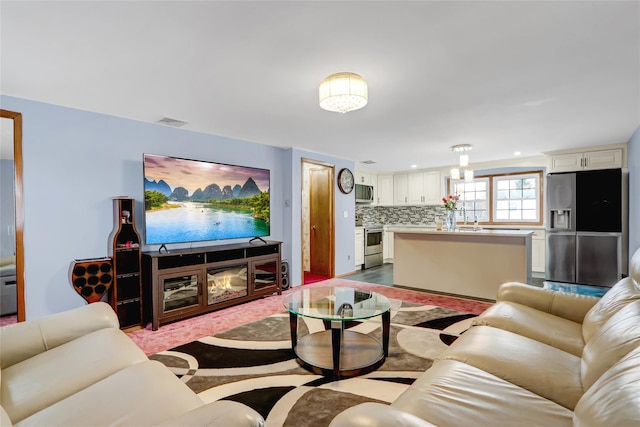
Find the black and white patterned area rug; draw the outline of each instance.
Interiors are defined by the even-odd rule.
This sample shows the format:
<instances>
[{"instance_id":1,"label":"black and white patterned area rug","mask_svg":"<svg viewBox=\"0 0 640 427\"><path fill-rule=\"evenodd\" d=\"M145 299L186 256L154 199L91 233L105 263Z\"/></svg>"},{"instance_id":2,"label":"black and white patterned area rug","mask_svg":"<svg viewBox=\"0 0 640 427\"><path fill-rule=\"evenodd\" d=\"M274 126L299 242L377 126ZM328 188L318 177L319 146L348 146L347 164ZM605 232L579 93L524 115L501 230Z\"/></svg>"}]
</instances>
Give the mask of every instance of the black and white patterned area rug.
<instances>
[{"instance_id":1,"label":"black and white patterned area rug","mask_svg":"<svg viewBox=\"0 0 640 427\"><path fill-rule=\"evenodd\" d=\"M166 365L206 402L224 399L242 402L262 414L267 426L314 427L327 426L336 415L349 407L365 402L391 403L420 375L431 365L435 357L467 329L474 315L462 313L440 307L391 300L392 304L389 353L384 364L377 370L362 376L335 381L312 373L299 366L291 349L288 313L278 314L150 356ZM366 321L348 323L348 327L381 340L381 318L377 317ZM322 320L299 317L298 336L326 329Z\"/></svg>"}]
</instances>

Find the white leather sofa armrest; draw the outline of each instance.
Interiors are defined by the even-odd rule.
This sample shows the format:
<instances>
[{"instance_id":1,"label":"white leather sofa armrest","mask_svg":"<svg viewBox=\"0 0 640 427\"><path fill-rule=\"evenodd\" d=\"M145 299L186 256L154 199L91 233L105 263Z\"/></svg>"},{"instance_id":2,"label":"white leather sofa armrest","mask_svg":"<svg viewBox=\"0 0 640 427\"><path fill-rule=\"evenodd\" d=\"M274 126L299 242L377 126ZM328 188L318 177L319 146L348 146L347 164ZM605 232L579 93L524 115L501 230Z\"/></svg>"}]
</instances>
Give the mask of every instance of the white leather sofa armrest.
<instances>
[{"instance_id":1,"label":"white leather sofa armrest","mask_svg":"<svg viewBox=\"0 0 640 427\"><path fill-rule=\"evenodd\" d=\"M116 314L108 304L103 302L95 302L81 307L31 320L29 320L0 328L0 368L5 368L53 348L97 330L107 328L119 328L119 322Z\"/></svg>"},{"instance_id":2,"label":"white leather sofa armrest","mask_svg":"<svg viewBox=\"0 0 640 427\"><path fill-rule=\"evenodd\" d=\"M12 427L13 425L11 420L6 412L2 406L0 406L0 426L5 427Z\"/></svg>"},{"instance_id":3,"label":"white leather sofa armrest","mask_svg":"<svg viewBox=\"0 0 640 427\"><path fill-rule=\"evenodd\" d=\"M587 312L598 302L599 298L576 294L570 294L536 287L522 283L508 282L499 287L497 298L497 302L502 301L510 301L531 307L575 322L582 323Z\"/></svg>"},{"instance_id":4,"label":"white leather sofa armrest","mask_svg":"<svg viewBox=\"0 0 640 427\"><path fill-rule=\"evenodd\" d=\"M184 427L207 426L223 426L246 427L264 427L264 419L260 414L251 408L238 402L230 401L215 401L197 408L161 423L159 427L177 426Z\"/></svg>"},{"instance_id":5,"label":"white leather sofa armrest","mask_svg":"<svg viewBox=\"0 0 640 427\"><path fill-rule=\"evenodd\" d=\"M436 426L414 415L380 403L367 402L357 405L346 410L337 415L331 422L329 427L436 427Z\"/></svg>"}]
</instances>

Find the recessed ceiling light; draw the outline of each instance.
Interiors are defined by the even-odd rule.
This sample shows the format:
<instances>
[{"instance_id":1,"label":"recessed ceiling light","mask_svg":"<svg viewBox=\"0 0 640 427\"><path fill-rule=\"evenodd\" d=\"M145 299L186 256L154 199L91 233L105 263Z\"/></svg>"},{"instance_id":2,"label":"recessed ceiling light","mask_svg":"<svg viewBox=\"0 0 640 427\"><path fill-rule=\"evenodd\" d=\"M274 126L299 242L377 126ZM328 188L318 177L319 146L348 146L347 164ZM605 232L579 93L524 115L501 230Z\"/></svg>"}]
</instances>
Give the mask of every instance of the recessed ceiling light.
<instances>
[{"instance_id":1,"label":"recessed ceiling light","mask_svg":"<svg viewBox=\"0 0 640 427\"><path fill-rule=\"evenodd\" d=\"M411 167L412 168L417 168L417 165L416 164L412 164Z\"/></svg>"},{"instance_id":2,"label":"recessed ceiling light","mask_svg":"<svg viewBox=\"0 0 640 427\"><path fill-rule=\"evenodd\" d=\"M515 156L517 156L521 155L521 152L520 151L516 151L512 154Z\"/></svg>"}]
</instances>

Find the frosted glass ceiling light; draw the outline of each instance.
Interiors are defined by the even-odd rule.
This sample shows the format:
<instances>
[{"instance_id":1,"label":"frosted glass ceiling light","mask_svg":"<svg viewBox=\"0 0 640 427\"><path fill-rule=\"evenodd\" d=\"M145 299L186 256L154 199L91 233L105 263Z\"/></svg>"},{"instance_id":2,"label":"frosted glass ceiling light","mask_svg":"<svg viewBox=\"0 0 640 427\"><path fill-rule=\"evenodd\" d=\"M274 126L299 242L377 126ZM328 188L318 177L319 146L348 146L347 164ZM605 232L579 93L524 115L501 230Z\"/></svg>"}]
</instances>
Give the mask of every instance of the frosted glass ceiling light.
<instances>
[{"instance_id":1,"label":"frosted glass ceiling light","mask_svg":"<svg viewBox=\"0 0 640 427\"><path fill-rule=\"evenodd\" d=\"M341 72L329 76L319 85L319 103L320 107L326 110L335 112L344 113L360 109L367 105L368 99L368 91L367 84L361 76L357 74L348 72Z\"/></svg>"},{"instance_id":2,"label":"frosted glass ceiling light","mask_svg":"<svg viewBox=\"0 0 640 427\"><path fill-rule=\"evenodd\" d=\"M474 173L473 169L469 168L469 155L465 153L471 150L472 146L469 144L459 144L451 147L452 151L456 152L461 153L459 157L459 167L455 167L450 170L451 175L451 179L460 179L460 170L463 169L465 181L469 182L473 181L474 177Z\"/></svg>"},{"instance_id":3,"label":"frosted glass ceiling light","mask_svg":"<svg viewBox=\"0 0 640 427\"><path fill-rule=\"evenodd\" d=\"M460 178L460 169L458 168L451 168L450 172L451 178L451 179L455 180L459 180Z\"/></svg>"},{"instance_id":4,"label":"frosted glass ceiling light","mask_svg":"<svg viewBox=\"0 0 640 427\"><path fill-rule=\"evenodd\" d=\"M464 178L465 182L472 182L474 179L474 173L473 169L465 169L464 172Z\"/></svg>"}]
</instances>

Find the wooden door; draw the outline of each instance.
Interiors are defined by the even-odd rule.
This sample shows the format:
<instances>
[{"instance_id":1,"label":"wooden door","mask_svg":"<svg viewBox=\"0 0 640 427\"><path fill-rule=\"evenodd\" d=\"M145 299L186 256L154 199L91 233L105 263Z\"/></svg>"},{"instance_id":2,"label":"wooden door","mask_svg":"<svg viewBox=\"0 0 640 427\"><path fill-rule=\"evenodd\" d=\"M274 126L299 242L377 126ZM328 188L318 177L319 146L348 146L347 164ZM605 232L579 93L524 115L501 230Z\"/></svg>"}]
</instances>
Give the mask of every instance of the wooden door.
<instances>
[{"instance_id":1,"label":"wooden door","mask_svg":"<svg viewBox=\"0 0 640 427\"><path fill-rule=\"evenodd\" d=\"M310 169L310 219L309 223L310 229L310 272L313 273L331 277L330 265L331 247L331 183L330 168L323 168Z\"/></svg>"}]
</instances>

